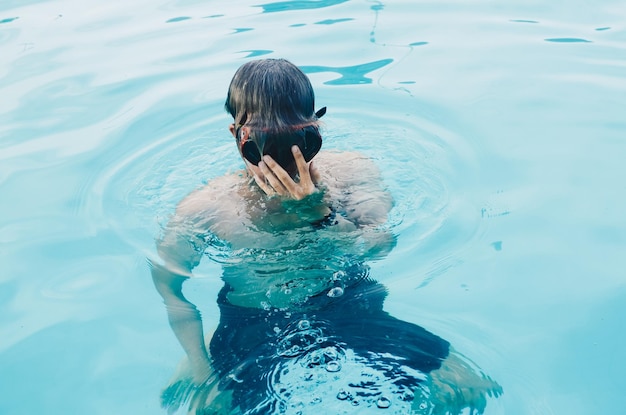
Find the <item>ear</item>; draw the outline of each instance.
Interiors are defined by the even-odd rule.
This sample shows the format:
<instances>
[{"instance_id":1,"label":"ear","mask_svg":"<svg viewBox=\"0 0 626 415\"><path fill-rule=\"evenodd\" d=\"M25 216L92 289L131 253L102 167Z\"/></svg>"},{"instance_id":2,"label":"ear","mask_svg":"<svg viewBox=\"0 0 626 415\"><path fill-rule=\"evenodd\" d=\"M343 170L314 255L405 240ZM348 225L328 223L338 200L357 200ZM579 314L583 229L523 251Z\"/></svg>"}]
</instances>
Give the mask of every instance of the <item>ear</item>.
<instances>
[{"instance_id":1,"label":"ear","mask_svg":"<svg viewBox=\"0 0 626 415\"><path fill-rule=\"evenodd\" d=\"M236 135L236 130L234 122L233 124L232 122L229 126L229 130L233 136L233 137L237 138Z\"/></svg>"}]
</instances>

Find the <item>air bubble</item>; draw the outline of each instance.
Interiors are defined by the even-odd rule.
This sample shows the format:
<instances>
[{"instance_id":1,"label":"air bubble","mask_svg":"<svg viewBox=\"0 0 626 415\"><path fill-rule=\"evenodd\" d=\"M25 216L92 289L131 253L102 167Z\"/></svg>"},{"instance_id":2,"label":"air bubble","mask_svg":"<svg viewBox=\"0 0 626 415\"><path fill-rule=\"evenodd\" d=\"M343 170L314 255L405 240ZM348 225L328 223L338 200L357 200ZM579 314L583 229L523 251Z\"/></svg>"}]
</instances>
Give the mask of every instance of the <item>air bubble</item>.
<instances>
[{"instance_id":1,"label":"air bubble","mask_svg":"<svg viewBox=\"0 0 626 415\"><path fill-rule=\"evenodd\" d=\"M332 277L334 281L336 281L340 280L345 276L345 272L343 271L338 271L334 273L333 272L333 277Z\"/></svg>"},{"instance_id":2,"label":"air bubble","mask_svg":"<svg viewBox=\"0 0 626 415\"><path fill-rule=\"evenodd\" d=\"M307 320L302 320L298 322L298 329L301 330L306 330L310 328L311 326L310 322Z\"/></svg>"},{"instance_id":3,"label":"air bubble","mask_svg":"<svg viewBox=\"0 0 626 415\"><path fill-rule=\"evenodd\" d=\"M328 347L323 350L324 358L328 360L328 361L332 361L337 360L338 356L338 354L336 350L332 347Z\"/></svg>"},{"instance_id":4,"label":"air bubble","mask_svg":"<svg viewBox=\"0 0 626 415\"><path fill-rule=\"evenodd\" d=\"M341 389L337 394L337 399L342 400L347 400L350 396L345 390Z\"/></svg>"},{"instance_id":5,"label":"air bubble","mask_svg":"<svg viewBox=\"0 0 626 415\"><path fill-rule=\"evenodd\" d=\"M341 364L337 361L331 361L326 364L325 369L329 372L334 373L332 372L337 372L341 370Z\"/></svg>"},{"instance_id":6,"label":"air bubble","mask_svg":"<svg viewBox=\"0 0 626 415\"><path fill-rule=\"evenodd\" d=\"M383 409L388 408L391 406L391 402L388 398L384 397L380 397L377 401L376 403L377 407Z\"/></svg>"},{"instance_id":7,"label":"air bubble","mask_svg":"<svg viewBox=\"0 0 626 415\"><path fill-rule=\"evenodd\" d=\"M334 287L328 291L327 294L328 297L332 297L333 298L342 296L344 292L343 288L339 287Z\"/></svg>"}]
</instances>

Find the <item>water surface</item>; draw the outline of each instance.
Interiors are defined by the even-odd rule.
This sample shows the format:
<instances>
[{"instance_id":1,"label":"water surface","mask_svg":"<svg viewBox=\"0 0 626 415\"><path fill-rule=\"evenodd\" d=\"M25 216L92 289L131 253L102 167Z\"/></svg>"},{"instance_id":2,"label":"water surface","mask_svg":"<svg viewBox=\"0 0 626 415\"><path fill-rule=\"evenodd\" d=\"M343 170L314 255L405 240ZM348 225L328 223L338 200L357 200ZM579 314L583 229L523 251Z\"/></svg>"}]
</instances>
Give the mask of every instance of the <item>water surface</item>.
<instances>
[{"instance_id":1,"label":"water surface","mask_svg":"<svg viewBox=\"0 0 626 415\"><path fill-rule=\"evenodd\" d=\"M390 289L385 308L394 315L424 327L450 341L502 384L506 394L489 404L486 414L564 414L617 413L625 406L623 370L626 346L622 317L626 311L624 156L626 152L626 29L626 8L618 1L553 3L537 2L381 2L337 1L249 2L143 1L123 5L61 1L4 1L0 7L0 353L1 414L62 413L162 414L158 396L182 355L151 282L145 258L154 254L153 240L180 198L212 177L240 168L222 107L229 79L240 64L255 57L286 57L303 68L313 80L319 106L328 106L324 144L327 148L358 149L376 160L397 203L390 217L398 233L398 246L386 259L372 264L372 274ZM216 264L204 261L186 292L202 311L207 328L218 319L215 297L221 285Z\"/></svg>"}]
</instances>

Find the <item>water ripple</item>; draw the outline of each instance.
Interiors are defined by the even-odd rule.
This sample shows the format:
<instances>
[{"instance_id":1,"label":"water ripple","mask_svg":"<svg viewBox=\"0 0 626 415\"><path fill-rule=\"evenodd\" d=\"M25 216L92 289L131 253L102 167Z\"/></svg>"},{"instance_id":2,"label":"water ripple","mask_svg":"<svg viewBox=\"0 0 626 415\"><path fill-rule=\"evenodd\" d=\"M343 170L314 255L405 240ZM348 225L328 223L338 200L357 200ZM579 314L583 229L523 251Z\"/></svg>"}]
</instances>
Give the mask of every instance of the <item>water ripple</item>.
<instances>
[{"instance_id":1,"label":"water ripple","mask_svg":"<svg viewBox=\"0 0 626 415\"><path fill-rule=\"evenodd\" d=\"M291 1L274 2L255 6L263 8L263 13L271 13L288 11L299 10L305 10L316 9L334 6L340 4L347 2L349 0L320 0L310 1L295 0Z\"/></svg>"},{"instance_id":2,"label":"water ripple","mask_svg":"<svg viewBox=\"0 0 626 415\"><path fill-rule=\"evenodd\" d=\"M563 43L593 43L590 41L585 39L579 38L546 38L548 39L543 39L548 42Z\"/></svg>"},{"instance_id":3,"label":"water ripple","mask_svg":"<svg viewBox=\"0 0 626 415\"><path fill-rule=\"evenodd\" d=\"M472 132L456 122L453 114L446 114L445 110L396 91L355 91L348 97L340 97L338 93L327 99L334 104L329 107L327 118L326 146L346 150L358 150L373 158L381 170L386 184L392 193L395 203L390 215L390 226L400 241L388 259L393 263L401 263L406 273L395 274L393 278L411 279L415 288L463 262L465 250L471 247L471 241L479 235L483 225L478 207L469 190L476 187L476 156L469 140ZM383 111L375 102L387 102ZM354 102L359 102L358 109L353 109ZM446 125L435 120L446 120Z\"/></svg>"}]
</instances>

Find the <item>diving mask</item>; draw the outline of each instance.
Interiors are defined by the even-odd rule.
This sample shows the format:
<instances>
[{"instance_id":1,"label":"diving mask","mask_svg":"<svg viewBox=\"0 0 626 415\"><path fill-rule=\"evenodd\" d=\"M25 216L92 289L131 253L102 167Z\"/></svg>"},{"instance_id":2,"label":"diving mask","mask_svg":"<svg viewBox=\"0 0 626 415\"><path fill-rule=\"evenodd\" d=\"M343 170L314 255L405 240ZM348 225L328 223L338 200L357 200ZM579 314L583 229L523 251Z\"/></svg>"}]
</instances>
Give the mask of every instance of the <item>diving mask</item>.
<instances>
[{"instance_id":1,"label":"diving mask","mask_svg":"<svg viewBox=\"0 0 626 415\"><path fill-rule=\"evenodd\" d=\"M308 162L320 151L322 144L322 138L316 125L308 125L303 127L298 127L294 129L278 133L271 133L259 130L245 129L248 131L242 131L243 126L239 126L236 131L236 135L242 156L248 161L254 165L258 165L261 160L263 155L270 155L283 169L288 169L295 161L291 149L294 145L298 146L306 162ZM316 112L317 119L324 115L326 111L326 106Z\"/></svg>"}]
</instances>

